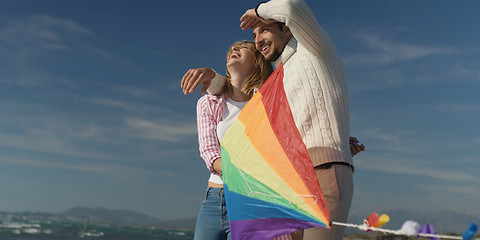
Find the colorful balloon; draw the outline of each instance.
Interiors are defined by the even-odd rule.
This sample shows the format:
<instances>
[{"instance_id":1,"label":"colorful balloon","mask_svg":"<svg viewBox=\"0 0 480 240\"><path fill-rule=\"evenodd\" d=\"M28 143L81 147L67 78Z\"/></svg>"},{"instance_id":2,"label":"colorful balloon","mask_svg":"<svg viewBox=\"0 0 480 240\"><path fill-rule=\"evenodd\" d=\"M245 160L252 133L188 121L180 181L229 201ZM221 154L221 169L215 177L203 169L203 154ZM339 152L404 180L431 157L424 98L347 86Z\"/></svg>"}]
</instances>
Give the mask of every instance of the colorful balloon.
<instances>
[{"instance_id":1,"label":"colorful balloon","mask_svg":"<svg viewBox=\"0 0 480 240\"><path fill-rule=\"evenodd\" d=\"M433 226L434 225L426 224L424 225L420 228L418 232L419 232L419 234L423 233L428 234L436 234L435 230ZM439 238L437 237L428 237L429 239L434 240L439 240Z\"/></svg>"},{"instance_id":2,"label":"colorful balloon","mask_svg":"<svg viewBox=\"0 0 480 240\"><path fill-rule=\"evenodd\" d=\"M416 222L411 220L407 220L402 226L400 230L400 231L409 236L415 236L417 235L420 228L420 225Z\"/></svg>"},{"instance_id":3,"label":"colorful balloon","mask_svg":"<svg viewBox=\"0 0 480 240\"><path fill-rule=\"evenodd\" d=\"M378 221L376 225L375 226L376 228L380 228L381 227L387 223L388 223L390 219L388 215L386 214L382 214L378 219Z\"/></svg>"},{"instance_id":4,"label":"colorful balloon","mask_svg":"<svg viewBox=\"0 0 480 240\"><path fill-rule=\"evenodd\" d=\"M469 226L469 228L463 233L462 238L465 240L469 240L473 239L474 236L478 230L478 226L476 224L472 223L470 223Z\"/></svg>"},{"instance_id":5,"label":"colorful balloon","mask_svg":"<svg viewBox=\"0 0 480 240\"><path fill-rule=\"evenodd\" d=\"M374 212L369 215L365 221L366 225L370 227L374 227L378 222L379 216L378 214Z\"/></svg>"}]
</instances>

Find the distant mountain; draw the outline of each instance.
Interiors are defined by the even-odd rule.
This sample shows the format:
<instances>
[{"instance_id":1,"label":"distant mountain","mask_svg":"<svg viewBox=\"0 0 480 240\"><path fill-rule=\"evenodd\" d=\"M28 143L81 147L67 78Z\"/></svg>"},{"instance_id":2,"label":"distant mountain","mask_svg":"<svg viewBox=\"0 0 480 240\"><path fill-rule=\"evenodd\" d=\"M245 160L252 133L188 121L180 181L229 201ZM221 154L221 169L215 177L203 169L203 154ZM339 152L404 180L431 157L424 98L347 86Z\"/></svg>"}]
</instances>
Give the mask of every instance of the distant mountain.
<instances>
[{"instance_id":1,"label":"distant mountain","mask_svg":"<svg viewBox=\"0 0 480 240\"><path fill-rule=\"evenodd\" d=\"M71 220L82 221L86 221L108 223L125 224L140 225L144 224L149 225L157 225L163 222L148 215L137 213L132 211L124 210L109 210L105 208L75 207L61 214L66 218Z\"/></svg>"},{"instance_id":2,"label":"distant mountain","mask_svg":"<svg viewBox=\"0 0 480 240\"><path fill-rule=\"evenodd\" d=\"M461 213L447 210L428 212L418 212L410 210L400 209L393 209L391 210L375 211L380 214L384 213L390 216L390 221L384 226L382 228L395 230L400 229L404 222L408 220L412 220L420 224L420 225L429 224L433 225L436 231L441 234L450 233L462 234L468 227L470 222L476 223L478 226L480 223L480 214L468 213ZM364 219L368 217L373 212L365 209L350 213L348 222L355 224L362 224ZM352 229L348 229L348 232L356 232L361 230L352 231Z\"/></svg>"}]
</instances>

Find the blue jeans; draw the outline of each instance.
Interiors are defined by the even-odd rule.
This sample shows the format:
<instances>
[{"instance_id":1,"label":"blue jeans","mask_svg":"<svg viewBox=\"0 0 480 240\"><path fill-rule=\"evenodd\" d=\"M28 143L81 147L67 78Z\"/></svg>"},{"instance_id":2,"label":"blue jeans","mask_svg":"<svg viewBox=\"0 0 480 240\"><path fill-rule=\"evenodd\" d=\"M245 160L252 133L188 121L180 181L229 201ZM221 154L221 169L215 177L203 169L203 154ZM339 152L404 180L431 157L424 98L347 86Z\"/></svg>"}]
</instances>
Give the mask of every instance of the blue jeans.
<instances>
[{"instance_id":1,"label":"blue jeans","mask_svg":"<svg viewBox=\"0 0 480 240\"><path fill-rule=\"evenodd\" d=\"M223 188L216 188L208 187L206 197L201 206L197 219L195 230L194 240L230 240L230 231L227 212Z\"/></svg>"}]
</instances>

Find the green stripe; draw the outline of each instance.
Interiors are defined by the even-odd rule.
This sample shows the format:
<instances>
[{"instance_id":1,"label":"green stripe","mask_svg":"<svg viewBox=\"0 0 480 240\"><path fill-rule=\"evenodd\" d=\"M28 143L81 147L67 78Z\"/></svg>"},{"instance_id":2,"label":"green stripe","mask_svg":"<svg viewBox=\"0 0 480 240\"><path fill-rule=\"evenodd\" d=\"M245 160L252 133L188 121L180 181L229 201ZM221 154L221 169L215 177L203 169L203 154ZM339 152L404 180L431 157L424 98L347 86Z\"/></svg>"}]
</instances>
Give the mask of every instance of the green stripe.
<instances>
[{"instance_id":1,"label":"green stripe","mask_svg":"<svg viewBox=\"0 0 480 240\"><path fill-rule=\"evenodd\" d=\"M278 204L291 209L309 217L318 220L318 218L306 212L278 194L270 188L255 179L239 169L231 163L231 159L229 154L227 150L221 145L222 167L223 176L228 176L228 178L223 177L224 184L227 184L229 186L229 190L238 194L273 203Z\"/></svg>"}]
</instances>

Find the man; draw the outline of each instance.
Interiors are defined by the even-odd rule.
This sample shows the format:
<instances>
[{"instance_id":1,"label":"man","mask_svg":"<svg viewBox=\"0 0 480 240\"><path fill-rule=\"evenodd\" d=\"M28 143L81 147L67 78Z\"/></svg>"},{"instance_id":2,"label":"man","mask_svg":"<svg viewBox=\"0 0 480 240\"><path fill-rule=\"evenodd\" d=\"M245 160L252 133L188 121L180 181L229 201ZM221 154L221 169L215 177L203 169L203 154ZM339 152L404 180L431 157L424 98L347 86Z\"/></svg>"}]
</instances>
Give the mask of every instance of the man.
<instances>
[{"instance_id":1,"label":"man","mask_svg":"<svg viewBox=\"0 0 480 240\"><path fill-rule=\"evenodd\" d=\"M274 62L275 66L283 65L284 71L284 88L294 119L297 128L306 146L312 161L330 213L331 221L346 222L353 194L353 164L352 155L364 150L364 146L357 144L356 138L351 145L349 137L349 124L350 126L347 84L344 67L338 56L334 45L327 34L319 25L310 9L303 0L274 0L260 4L254 9L247 10L240 20L242 30L253 28L253 36L257 48L266 59ZM185 93L193 92L200 84L204 83L202 94L208 87L211 94L219 93L224 80L209 69L197 69L188 71L182 80L182 87ZM343 239L344 228L332 225L332 229L305 229L304 234L304 239Z\"/></svg>"}]
</instances>

